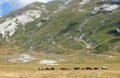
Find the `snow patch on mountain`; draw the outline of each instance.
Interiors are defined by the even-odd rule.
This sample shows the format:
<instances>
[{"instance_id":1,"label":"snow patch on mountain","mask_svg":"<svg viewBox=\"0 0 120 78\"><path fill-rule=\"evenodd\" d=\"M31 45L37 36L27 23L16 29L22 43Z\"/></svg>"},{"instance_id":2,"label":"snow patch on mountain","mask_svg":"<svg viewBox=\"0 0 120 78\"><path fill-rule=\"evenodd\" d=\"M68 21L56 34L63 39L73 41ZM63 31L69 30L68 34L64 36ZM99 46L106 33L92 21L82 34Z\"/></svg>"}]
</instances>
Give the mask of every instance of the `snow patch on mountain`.
<instances>
[{"instance_id":1,"label":"snow patch on mountain","mask_svg":"<svg viewBox=\"0 0 120 78\"><path fill-rule=\"evenodd\" d=\"M3 39L5 37L7 32L9 32L9 34L7 35L12 36L15 31L17 27L16 26L17 24L12 20L10 20L5 22L1 24L0 25L0 34L2 34Z\"/></svg>"},{"instance_id":2,"label":"snow patch on mountain","mask_svg":"<svg viewBox=\"0 0 120 78\"><path fill-rule=\"evenodd\" d=\"M37 59L28 54L21 54L17 56L7 60L9 61L7 62L12 62L25 63L32 62L30 61Z\"/></svg>"},{"instance_id":3,"label":"snow patch on mountain","mask_svg":"<svg viewBox=\"0 0 120 78\"><path fill-rule=\"evenodd\" d=\"M119 5L113 4L103 4L103 5L99 7L95 7L94 10L94 12L96 12L100 10L107 12L111 12L117 9L118 7L119 9Z\"/></svg>"},{"instance_id":4,"label":"snow patch on mountain","mask_svg":"<svg viewBox=\"0 0 120 78\"><path fill-rule=\"evenodd\" d=\"M6 36L6 32L10 33L7 35L12 36L14 34L17 28L17 26L19 23L23 25L24 25L29 22L34 21L34 19L42 17L41 16L41 11L37 10L30 10L25 13L17 16L13 18L7 18L6 21L0 24L0 34L2 34L2 38L4 38Z\"/></svg>"},{"instance_id":5,"label":"snow patch on mountain","mask_svg":"<svg viewBox=\"0 0 120 78\"><path fill-rule=\"evenodd\" d=\"M53 65L60 65L56 63L58 62L54 60L48 60L44 59L38 63L40 63L40 64Z\"/></svg>"},{"instance_id":6,"label":"snow patch on mountain","mask_svg":"<svg viewBox=\"0 0 120 78\"><path fill-rule=\"evenodd\" d=\"M41 16L41 11L37 10L31 10L27 12L26 13L16 17L17 18L13 18L19 21L16 22L23 24L23 25L34 20L36 18L40 18Z\"/></svg>"},{"instance_id":7,"label":"snow patch on mountain","mask_svg":"<svg viewBox=\"0 0 120 78\"><path fill-rule=\"evenodd\" d=\"M120 29L118 28L116 29L118 33L120 33Z\"/></svg>"},{"instance_id":8,"label":"snow patch on mountain","mask_svg":"<svg viewBox=\"0 0 120 78\"><path fill-rule=\"evenodd\" d=\"M79 4L83 5L89 2L91 0L82 0Z\"/></svg>"},{"instance_id":9,"label":"snow patch on mountain","mask_svg":"<svg viewBox=\"0 0 120 78\"><path fill-rule=\"evenodd\" d=\"M112 11L118 8L119 6L120 5L112 4L114 5L109 4L104 4L102 7L104 12L105 11Z\"/></svg>"}]
</instances>

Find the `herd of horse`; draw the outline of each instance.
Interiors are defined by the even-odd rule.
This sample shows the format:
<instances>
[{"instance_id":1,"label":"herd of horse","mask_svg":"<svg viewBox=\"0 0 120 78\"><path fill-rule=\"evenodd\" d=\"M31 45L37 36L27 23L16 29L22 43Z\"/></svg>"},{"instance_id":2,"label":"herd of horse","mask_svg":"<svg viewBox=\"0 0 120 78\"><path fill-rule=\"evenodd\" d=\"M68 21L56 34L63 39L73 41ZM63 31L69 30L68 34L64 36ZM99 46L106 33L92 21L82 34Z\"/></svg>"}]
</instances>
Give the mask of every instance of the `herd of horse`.
<instances>
[{"instance_id":1,"label":"herd of horse","mask_svg":"<svg viewBox=\"0 0 120 78\"><path fill-rule=\"evenodd\" d=\"M79 67L75 67L71 69L72 68L63 67L59 69L62 70L108 70L108 68L106 67L99 68L97 67L92 68L90 67L81 68ZM55 68L53 67L49 67L51 68L38 68L34 70L42 70L40 71L45 70L55 70Z\"/></svg>"}]
</instances>

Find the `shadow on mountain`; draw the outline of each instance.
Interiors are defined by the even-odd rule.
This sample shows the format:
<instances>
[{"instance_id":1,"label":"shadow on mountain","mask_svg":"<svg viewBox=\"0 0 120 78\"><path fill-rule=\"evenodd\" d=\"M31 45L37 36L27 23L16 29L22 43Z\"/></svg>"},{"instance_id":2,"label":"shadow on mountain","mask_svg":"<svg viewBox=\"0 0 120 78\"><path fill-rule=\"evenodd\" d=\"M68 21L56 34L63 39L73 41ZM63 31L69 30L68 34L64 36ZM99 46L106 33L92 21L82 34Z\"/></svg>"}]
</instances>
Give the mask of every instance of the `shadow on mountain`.
<instances>
[{"instance_id":1,"label":"shadow on mountain","mask_svg":"<svg viewBox=\"0 0 120 78\"><path fill-rule=\"evenodd\" d=\"M111 2L111 4L115 4L120 5L120 1L118 2Z\"/></svg>"},{"instance_id":2,"label":"shadow on mountain","mask_svg":"<svg viewBox=\"0 0 120 78\"><path fill-rule=\"evenodd\" d=\"M117 36L120 36L120 32L119 34L116 30L112 30L107 33L110 34Z\"/></svg>"}]
</instances>

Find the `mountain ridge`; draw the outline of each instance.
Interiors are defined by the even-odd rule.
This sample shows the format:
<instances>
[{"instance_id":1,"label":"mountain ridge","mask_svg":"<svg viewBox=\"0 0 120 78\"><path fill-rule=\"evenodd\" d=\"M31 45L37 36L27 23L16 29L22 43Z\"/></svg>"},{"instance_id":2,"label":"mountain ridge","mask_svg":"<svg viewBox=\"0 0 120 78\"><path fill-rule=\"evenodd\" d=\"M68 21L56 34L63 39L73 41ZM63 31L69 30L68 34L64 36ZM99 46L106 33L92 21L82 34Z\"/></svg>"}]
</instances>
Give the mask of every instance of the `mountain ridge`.
<instances>
[{"instance_id":1,"label":"mountain ridge","mask_svg":"<svg viewBox=\"0 0 120 78\"><path fill-rule=\"evenodd\" d=\"M99 58L99 60L100 61L106 61L106 58L103 56L109 57L107 56L112 56L115 60L108 58L111 60L109 61L118 62L120 50L120 35L119 31L120 31L119 25L120 19L119 21L120 13L120 7L118 3L114 2L114 0L112 0L109 2L106 0L95 0L93 1L89 0L85 0L81 1L77 0L73 1L74 0L68 0L64 1L60 0L56 0L48 3L41 3L37 2L33 3L6 16L1 18L0 21L0 50L1 56L4 55L11 57L11 55L14 55L24 53L32 54L38 57L42 57L41 56L37 56L37 53L45 53L45 56L50 53L51 55L49 58L52 58L52 53L53 54L66 58L72 57L76 57L78 63L79 59L86 60L85 56L91 59L95 58ZM8 51L3 48L8 47ZM77 54L81 55L80 56L79 58L76 54ZM104 58L100 59L102 56ZM4 49L4 53L3 54L3 49ZM83 59L81 58L80 57L83 57ZM16 49L17 47L18 51Z\"/></svg>"}]
</instances>

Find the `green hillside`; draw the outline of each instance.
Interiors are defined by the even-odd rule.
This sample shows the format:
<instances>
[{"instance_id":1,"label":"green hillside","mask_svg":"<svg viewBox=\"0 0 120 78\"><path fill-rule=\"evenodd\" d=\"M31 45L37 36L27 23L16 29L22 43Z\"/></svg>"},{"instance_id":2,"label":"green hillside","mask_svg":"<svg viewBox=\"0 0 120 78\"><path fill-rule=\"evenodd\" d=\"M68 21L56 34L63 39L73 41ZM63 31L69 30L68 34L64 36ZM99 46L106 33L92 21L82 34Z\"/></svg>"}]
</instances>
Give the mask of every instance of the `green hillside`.
<instances>
[{"instance_id":1,"label":"green hillside","mask_svg":"<svg viewBox=\"0 0 120 78\"><path fill-rule=\"evenodd\" d=\"M93 13L94 6L95 7L100 6L106 3L113 4L110 2L101 2L101 0L93 0L87 3L88 4L81 5L79 4L80 0L76 0L72 1L65 5L65 2L61 0L55 0L57 1L53 1L46 4L36 2L14 12L13 12L6 16L1 19L0 18L0 23L2 23L7 18L16 16L16 14L20 15L22 11L33 10L41 10L42 13L40 18L34 19L34 21L27 23L23 25L20 22L18 25L16 31L13 35L9 37L10 41L11 42L7 42L5 38L1 38L0 43L0 52L1 56L6 55L6 56L19 54L22 53L26 52L34 55L38 57L49 58L55 58L59 57L64 58L69 58L68 63L70 62L79 63L87 63L93 62L91 63L106 62L120 62L119 58L120 52L120 34L116 29L118 28L118 24L120 21L120 7L111 12L106 12L101 9L100 9L95 13ZM42 7L40 6L45 5L46 7L47 13L45 10L34 7L32 6ZM40 53L43 53L44 56L39 56ZM113 56L113 59L108 58L106 57ZM25 31L23 31L23 27L24 25ZM64 7L60 9L59 10L60 6ZM39 24L43 24L39 26L38 27ZM55 55L55 57L51 56ZM45 18L50 17L47 19ZM7 59L6 57L3 58ZM48 55L50 55L50 56L46 56ZM0 59L0 60L4 60L2 59Z\"/></svg>"}]
</instances>

